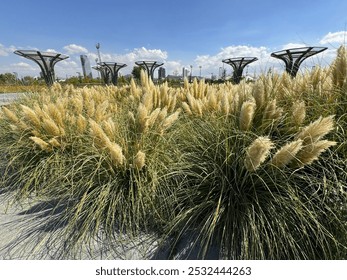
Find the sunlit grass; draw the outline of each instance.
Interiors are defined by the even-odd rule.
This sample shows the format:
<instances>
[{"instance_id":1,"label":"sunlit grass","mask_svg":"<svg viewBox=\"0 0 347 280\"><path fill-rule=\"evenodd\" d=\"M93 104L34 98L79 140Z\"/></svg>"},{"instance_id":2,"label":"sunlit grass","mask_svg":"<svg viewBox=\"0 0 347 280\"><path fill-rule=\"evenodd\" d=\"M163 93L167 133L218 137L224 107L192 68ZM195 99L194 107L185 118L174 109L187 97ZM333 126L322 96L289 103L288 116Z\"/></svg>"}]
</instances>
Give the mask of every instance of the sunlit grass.
<instances>
[{"instance_id":1,"label":"sunlit grass","mask_svg":"<svg viewBox=\"0 0 347 280\"><path fill-rule=\"evenodd\" d=\"M144 233L156 237L161 245L171 241L170 257L175 258L177 245L188 236L194 236L192 243L199 247L199 258L205 258L212 248L217 248L221 259L345 259L347 242L346 195L346 99L347 86L336 67L347 67L341 58L344 54L341 50L336 61L329 69L317 69L292 79L287 75L263 75L254 83L208 85L203 81L190 83L186 80L182 88L171 88L167 84L155 85L142 73L140 86L133 81L128 85L121 86L78 88L56 84L51 88L31 93L2 108L0 112L0 165L2 169L1 189L17 202L29 198L56 206L45 212L46 222L40 226L33 222L28 228L35 238L41 231L58 232L64 246L56 250L61 258L96 240L110 244L122 244L127 239L134 240Z\"/></svg>"}]
</instances>

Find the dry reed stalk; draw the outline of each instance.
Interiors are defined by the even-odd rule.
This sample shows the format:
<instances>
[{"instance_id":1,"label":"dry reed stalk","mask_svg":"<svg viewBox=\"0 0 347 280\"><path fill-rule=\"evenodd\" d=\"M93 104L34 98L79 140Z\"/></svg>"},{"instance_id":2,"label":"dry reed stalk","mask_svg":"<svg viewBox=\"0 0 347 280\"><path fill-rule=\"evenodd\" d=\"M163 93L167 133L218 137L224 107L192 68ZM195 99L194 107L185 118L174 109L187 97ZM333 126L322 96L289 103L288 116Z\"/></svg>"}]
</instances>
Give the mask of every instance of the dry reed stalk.
<instances>
[{"instance_id":1,"label":"dry reed stalk","mask_svg":"<svg viewBox=\"0 0 347 280\"><path fill-rule=\"evenodd\" d=\"M204 106L203 105L202 100L198 99L199 100L195 100L194 105L195 106L194 109L197 115L201 117L203 116L203 110Z\"/></svg>"},{"instance_id":2,"label":"dry reed stalk","mask_svg":"<svg viewBox=\"0 0 347 280\"><path fill-rule=\"evenodd\" d=\"M173 112L175 110L176 106L177 99L176 95L169 95L167 101L167 105L166 105L168 109L168 112Z\"/></svg>"},{"instance_id":3,"label":"dry reed stalk","mask_svg":"<svg viewBox=\"0 0 347 280\"><path fill-rule=\"evenodd\" d=\"M140 75L140 79L142 88L145 89L150 90L150 89L153 84L146 71L142 70L141 69Z\"/></svg>"},{"instance_id":4,"label":"dry reed stalk","mask_svg":"<svg viewBox=\"0 0 347 280\"><path fill-rule=\"evenodd\" d=\"M192 111L191 111L190 107L186 102L182 102L182 107L184 111L185 111L187 115L193 115Z\"/></svg>"},{"instance_id":5,"label":"dry reed stalk","mask_svg":"<svg viewBox=\"0 0 347 280\"><path fill-rule=\"evenodd\" d=\"M161 109L160 113L158 115L157 119L159 123L163 121L167 116L168 112L167 111L167 107L163 107L165 108Z\"/></svg>"},{"instance_id":6,"label":"dry reed stalk","mask_svg":"<svg viewBox=\"0 0 347 280\"><path fill-rule=\"evenodd\" d=\"M106 146L110 155L112 162L117 166L121 166L124 164L125 160L125 158L122 152L122 150L121 146L116 143L108 141L107 146Z\"/></svg>"},{"instance_id":7,"label":"dry reed stalk","mask_svg":"<svg viewBox=\"0 0 347 280\"><path fill-rule=\"evenodd\" d=\"M20 120L16 115L14 112L9 109L5 107L2 107L1 110L6 118L13 123L18 123Z\"/></svg>"},{"instance_id":8,"label":"dry reed stalk","mask_svg":"<svg viewBox=\"0 0 347 280\"><path fill-rule=\"evenodd\" d=\"M283 112L282 108L278 108L276 99L273 99L267 104L264 112L264 119L267 120L276 120L280 118Z\"/></svg>"},{"instance_id":9,"label":"dry reed stalk","mask_svg":"<svg viewBox=\"0 0 347 280\"><path fill-rule=\"evenodd\" d=\"M302 129L295 137L295 139L301 139L304 141L303 144L304 146L313 143L317 141L326 135L331 131L333 130L334 126L334 116L330 116L323 118L321 117L315 121L311 123Z\"/></svg>"},{"instance_id":10,"label":"dry reed stalk","mask_svg":"<svg viewBox=\"0 0 347 280\"><path fill-rule=\"evenodd\" d=\"M299 139L286 144L280 149L276 152L271 161L271 165L272 164L277 167L281 168L287 165L293 161L296 157L296 154L301 150L303 141Z\"/></svg>"},{"instance_id":11,"label":"dry reed stalk","mask_svg":"<svg viewBox=\"0 0 347 280\"><path fill-rule=\"evenodd\" d=\"M233 109L232 111L236 113L237 112L239 111L240 97L239 93L237 92L233 95L232 104L232 109Z\"/></svg>"},{"instance_id":12,"label":"dry reed stalk","mask_svg":"<svg viewBox=\"0 0 347 280\"><path fill-rule=\"evenodd\" d=\"M28 107L24 105L20 105L22 109L22 111L26 120L30 122L31 124L37 128L41 127L40 126L40 119L36 113L35 111Z\"/></svg>"},{"instance_id":13,"label":"dry reed stalk","mask_svg":"<svg viewBox=\"0 0 347 280\"><path fill-rule=\"evenodd\" d=\"M252 172L256 171L259 167L266 159L269 155L270 154L270 150L274 147L274 145L271 140L267 137L263 137L261 136L254 140L252 144L248 147L246 151L246 155L244 163L247 170L251 172Z\"/></svg>"},{"instance_id":14,"label":"dry reed stalk","mask_svg":"<svg viewBox=\"0 0 347 280\"><path fill-rule=\"evenodd\" d=\"M148 127L148 111L146 107L141 103L140 102L137 112L137 119L139 126L140 132L144 132L147 131Z\"/></svg>"},{"instance_id":15,"label":"dry reed stalk","mask_svg":"<svg viewBox=\"0 0 347 280\"><path fill-rule=\"evenodd\" d=\"M47 106L47 112L50 118L59 126L64 126L63 121L62 113L65 114L65 107L62 112L60 112L56 105L52 103L49 103Z\"/></svg>"},{"instance_id":16,"label":"dry reed stalk","mask_svg":"<svg viewBox=\"0 0 347 280\"><path fill-rule=\"evenodd\" d=\"M221 103L221 110L224 115L228 115L230 110L228 95L225 93L222 98Z\"/></svg>"},{"instance_id":17,"label":"dry reed stalk","mask_svg":"<svg viewBox=\"0 0 347 280\"><path fill-rule=\"evenodd\" d=\"M248 131L250 128L253 121L256 105L254 102L250 101L246 101L245 103L244 101L241 107L239 125L241 130L244 131Z\"/></svg>"},{"instance_id":18,"label":"dry reed stalk","mask_svg":"<svg viewBox=\"0 0 347 280\"><path fill-rule=\"evenodd\" d=\"M297 160L295 164L297 166L301 166L308 165L312 163L319 158L320 154L327 150L329 148L337 144L336 142L327 140L321 140L309 144L304 147L303 148L303 149L298 152L297 156Z\"/></svg>"},{"instance_id":19,"label":"dry reed stalk","mask_svg":"<svg viewBox=\"0 0 347 280\"><path fill-rule=\"evenodd\" d=\"M84 102L85 104L86 112L88 117L93 117L95 112L95 101L93 99L89 99Z\"/></svg>"},{"instance_id":20,"label":"dry reed stalk","mask_svg":"<svg viewBox=\"0 0 347 280\"><path fill-rule=\"evenodd\" d=\"M298 102L298 101L294 103L292 107L292 117L295 124L295 125L300 126L303 122L306 116L306 108L305 103L304 101Z\"/></svg>"},{"instance_id":21,"label":"dry reed stalk","mask_svg":"<svg viewBox=\"0 0 347 280\"><path fill-rule=\"evenodd\" d=\"M143 95L141 99L141 103L145 106L148 111L152 111L153 105L153 97L151 92L147 91L143 94Z\"/></svg>"},{"instance_id":22,"label":"dry reed stalk","mask_svg":"<svg viewBox=\"0 0 347 280\"><path fill-rule=\"evenodd\" d=\"M52 149L50 145L46 142L40 138L38 137L32 136L28 138L33 141L37 146L41 148L41 150L46 151L50 151L48 152L52 151Z\"/></svg>"},{"instance_id":23,"label":"dry reed stalk","mask_svg":"<svg viewBox=\"0 0 347 280\"><path fill-rule=\"evenodd\" d=\"M161 110L161 108L157 108L153 111L152 111L148 118L148 125L149 127L153 126L153 125L156 121Z\"/></svg>"},{"instance_id":24,"label":"dry reed stalk","mask_svg":"<svg viewBox=\"0 0 347 280\"><path fill-rule=\"evenodd\" d=\"M133 166L134 164L134 166L137 170L141 170L145 165L145 161L146 157L144 152L140 151L139 150L134 159Z\"/></svg>"},{"instance_id":25,"label":"dry reed stalk","mask_svg":"<svg viewBox=\"0 0 347 280\"><path fill-rule=\"evenodd\" d=\"M163 125L162 126L164 130L168 129L178 118L180 113L180 110L177 110L176 112L170 115L163 121Z\"/></svg>"},{"instance_id":26,"label":"dry reed stalk","mask_svg":"<svg viewBox=\"0 0 347 280\"><path fill-rule=\"evenodd\" d=\"M48 143L52 146L57 148L61 147L61 145L57 139L55 138L53 138L49 140Z\"/></svg>"},{"instance_id":27,"label":"dry reed stalk","mask_svg":"<svg viewBox=\"0 0 347 280\"><path fill-rule=\"evenodd\" d=\"M346 80L347 74L347 51L345 46L341 45L337 51L337 56L335 60L332 65L332 74L333 84L338 87L342 88Z\"/></svg>"},{"instance_id":28,"label":"dry reed stalk","mask_svg":"<svg viewBox=\"0 0 347 280\"><path fill-rule=\"evenodd\" d=\"M104 120L102 124L103 124L102 127L104 131L108 137L108 138L113 139L115 138L116 126L114 122L111 117L106 120Z\"/></svg>"},{"instance_id":29,"label":"dry reed stalk","mask_svg":"<svg viewBox=\"0 0 347 280\"><path fill-rule=\"evenodd\" d=\"M256 104L257 108L261 108L264 104L265 98L265 92L264 85L262 81L257 81L254 85L252 90L252 94L256 102Z\"/></svg>"},{"instance_id":30,"label":"dry reed stalk","mask_svg":"<svg viewBox=\"0 0 347 280\"><path fill-rule=\"evenodd\" d=\"M212 91L208 94L207 99L207 108L212 112L216 112L218 109L218 105L217 98L215 92L216 91Z\"/></svg>"},{"instance_id":31,"label":"dry reed stalk","mask_svg":"<svg viewBox=\"0 0 347 280\"><path fill-rule=\"evenodd\" d=\"M61 132L58 126L52 119L48 118L47 118L42 121L42 127L45 131L46 134L50 136L61 136Z\"/></svg>"},{"instance_id":32,"label":"dry reed stalk","mask_svg":"<svg viewBox=\"0 0 347 280\"><path fill-rule=\"evenodd\" d=\"M96 109L94 115L94 120L98 122L101 122L107 118L107 116L106 112L109 106L109 102L106 100L96 106Z\"/></svg>"},{"instance_id":33,"label":"dry reed stalk","mask_svg":"<svg viewBox=\"0 0 347 280\"><path fill-rule=\"evenodd\" d=\"M94 120L90 119L89 118L90 133L93 138L95 143L98 148L102 149L108 146L111 142L99 124L97 124Z\"/></svg>"},{"instance_id":34,"label":"dry reed stalk","mask_svg":"<svg viewBox=\"0 0 347 280\"><path fill-rule=\"evenodd\" d=\"M76 120L76 124L77 132L78 134L82 134L86 131L87 125L88 123L86 119L83 115L79 114Z\"/></svg>"},{"instance_id":35,"label":"dry reed stalk","mask_svg":"<svg viewBox=\"0 0 347 280\"><path fill-rule=\"evenodd\" d=\"M83 103L83 99L81 95L79 93L79 95L72 97L70 102L71 102L72 105L74 110L73 110L76 115L82 114L84 105Z\"/></svg>"}]
</instances>

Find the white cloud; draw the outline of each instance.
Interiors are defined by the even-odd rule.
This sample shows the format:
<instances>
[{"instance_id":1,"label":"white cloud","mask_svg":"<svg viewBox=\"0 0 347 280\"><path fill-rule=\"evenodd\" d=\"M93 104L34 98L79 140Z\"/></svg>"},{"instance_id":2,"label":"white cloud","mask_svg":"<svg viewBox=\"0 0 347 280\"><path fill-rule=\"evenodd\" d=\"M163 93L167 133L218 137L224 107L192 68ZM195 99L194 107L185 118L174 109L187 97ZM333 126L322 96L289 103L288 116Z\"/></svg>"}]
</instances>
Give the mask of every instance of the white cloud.
<instances>
[{"instance_id":1,"label":"white cloud","mask_svg":"<svg viewBox=\"0 0 347 280\"><path fill-rule=\"evenodd\" d=\"M253 62L248 66L246 71L250 71L249 72L252 76L255 71L262 72L264 67L268 67L268 61L274 60L270 56L269 50L265 47L256 47L240 45L233 45L222 48L221 47L221 51L214 55L198 55L194 61L197 69L198 66L202 66L202 76L210 76L212 72L214 75L218 75L220 71L220 67L226 69L227 75L230 75L232 70L231 66L229 66L223 63L222 60L230 58L243 57L257 57L258 61ZM199 73L195 72L193 67L193 75Z\"/></svg>"},{"instance_id":2,"label":"white cloud","mask_svg":"<svg viewBox=\"0 0 347 280\"><path fill-rule=\"evenodd\" d=\"M54 49L46 49L46 53L47 52L60 53Z\"/></svg>"},{"instance_id":3,"label":"white cloud","mask_svg":"<svg viewBox=\"0 0 347 280\"><path fill-rule=\"evenodd\" d=\"M326 35L320 40L320 44L330 44L334 43L341 44L345 44L346 42L347 36L347 32L345 31L339 31L337 32L330 32Z\"/></svg>"},{"instance_id":4,"label":"white cloud","mask_svg":"<svg viewBox=\"0 0 347 280\"><path fill-rule=\"evenodd\" d=\"M6 47L4 45L0 44L0 56L7 56L15 50L15 47L14 46Z\"/></svg>"},{"instance_id":5,"label":"white cloud","mask_svg":"<svg viewBox=\"0 0 347 280\"><path fill-rule=\"evenodd\" d=\"M69 54L88 53L88 50L82 46L81 46L74 44L69 44L71 45L64 46L63 49Z\"/></svg>"},{"instance_id":6,"label":"white cloud","mask_svg":"<svg viewBox=\"0 0 347 280\"><path fill-rule=\"evenodd\" d=\"M10 65L16 68L18 68L27 69L25 70L29 69L33 69L32 65L29 64L24 62L18 62L20 63L15 63Z\"/></svg>"},{"instance_id":7,"label":"white cloud","mask_svg":"<svg viewBox=\"0 0 347 280\"><path fill-rule=\"evenodd\" d=\"M301 43L289 43L284 45L283 44L282 49L285 50L293 48L297 48L306 47L306 45Z\"/></svg>"}]
</instances>

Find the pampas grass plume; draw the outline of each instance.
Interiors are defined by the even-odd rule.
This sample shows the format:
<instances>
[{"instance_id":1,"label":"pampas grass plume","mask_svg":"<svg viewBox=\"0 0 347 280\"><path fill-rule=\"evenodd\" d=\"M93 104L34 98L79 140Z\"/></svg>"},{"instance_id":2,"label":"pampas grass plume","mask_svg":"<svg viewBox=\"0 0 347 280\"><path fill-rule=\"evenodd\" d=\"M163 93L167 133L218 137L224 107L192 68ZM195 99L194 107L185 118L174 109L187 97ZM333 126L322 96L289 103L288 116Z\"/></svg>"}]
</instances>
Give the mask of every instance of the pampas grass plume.
<instances>
[{"instance_id":1,"label":"pampas grass plume","mask_svg":"<svg viewBox=\"0 0 347 280\"><path fill-rule=\"evenodd\" d=\"M9 109L5 107L3 107L2 109L1 107L2 113L3 111L5 117L13 123L18 123L19 121L19 119L14 112Z\"/></svg>"},{"instance_id":2,"label":"pampas grass plume","mask_svg":"<svg viewBox=\"0 0 347 280\"><path fill-rule=\"evenodd\" d=\"M110 142L109 138L107 136L99 124L97 124L94 120L90 119L89 122L90 128L90 132L95 141L95 145L96 144L98 148L104 148L109 146Z\"/></svg>"},{"instance_id":3,"label":"pampas grass plume","mask_svg":"<svg viewBox=\"0 0 347 280\"><path fill-rule=\"evenodd\" d=\"M21 105L22 110L25 117L30 123L36 127L40 127L40 119L36 113L35 111L28 107L24 105Z\"/></svg>"},{"instance_id":4,"label":"pampas grass plume","mask_svg":"<svg viewBox=\"0 0 347 280\"><path fill-rule=\"evenodd\" d=\"M35 136L32 136L28 138L33 141L35 144L41 148L41 150L47 151L51 151L51 146L46 142L40 138Z\"/></svg>"},{"instance_id":5,"label":"pampas grass plume","mask_svg":"<svg viewBox=\"0 0 347 280\"><path fill-rule=\"evenodd\" d=\"M307 145L311 143L313 143L317 141L329 133L334 127L334 115L323 118L321 117L315 121L305 127L297 134L295 138L300 139L304 140L303 145Z\"/></svg>"},{"instance_id":6,"label":"pampas grass plume","mask_svg":"<svg viewBox=\"0 0 347 280\"><path fill-rule=\"evenodd\" d=\"M146 157L144 152L140 151L138 151L138 153L136 155L133 163L135 168L138 170L141 170L145 165L145 159Z\"/></svg>"},{"instance_id":7,"label":"pampas grass plume","mask_svg":"<svg viewBox=\"0 0 347 280\"><path fill-rule=\"evenodd\" d=\"M62 136L61 131L57 125L52 119L48 118L47 118L43 120L42 125L42 126L46 133L50 136Z\"/></svg>"},{"instance_id":8,"label":"pampas grass plume","mask_svg":"<svg viewBox=\"0 0 347 280\"><path fill-rule=\"evenodd\" d=\"M56 138L53 138L49 140L48 143L54 147L59 148L57 147L61 147L61 144L59 142Z\"/></svg>"},{"instance_id":9,"label":"pampas grass plume","mask_svg":"<svg viewBox=\"0 0 347 280\"><path fill-rule=\"evenodd\" d=\"M303 101L301 102L295 102L292 107L292 115L294 123L298 126L302 124L306 116L306 109L305 102Z\"/></svg>"},{"instance_id":10,"label":"pampas grass plume","mask_svg":"<svg viewBox=\"0 0 347 280\"><path fill-rule=\"evenodd\" d=\"M257 108L259 108L263 106L265 99L265 95L264 90L265 92L264 86L262 82L263 81L259 81L254 84L252 92L254 99L255 99Z\"/></svg>"},{"instance_id":11,"label":"pampas grass plume","mask_svg":"<svg viewBox=\"0 0 347 280\"><path fill-rule=\"evenodd\" d=\"M148 120L148 125L149 127L153 126L153 125L156 121L161 110L160 108L157 108L149 115Z\"/></svg>"},{"instance_id":12,"label":"pampas grass plume","mask_svg":"<svg viewBox=\"0 0 347 280\"><path fill-rule=\"evenodd\" d=\"M182 102L182 107L186 114L188 115L192 115L193 114L190 108L190 107L186 102Z\"/></svg>"},{"instance_id":13,"label":"pampas grass plume","mask_svg":"<svg viewBox=\"0 0 347 280\"><path fill-rule=\"evenodd\" d=\"M166 129L168 128L178 119L180 112L178 109L176 112L170 115L164 120L163 124L163 128Z\"/></svg>"},{"instance_id":14,"label":"pampas grass plume","mask_svg":"<svg viewBox=\"0 0 347 280\"><path fill-rule=\"evenodd\" d=\"M244 101L241 107L240 118L240 129L244 131L246 131L250 129L253 119L255 111L256 104L254 102L250 101L246 101L245 103Z\"/></svg>"},{"instance_id":15,"label":"pampas grass plume","mask_svg":"<svg viewBox=\"0 0 347 280\"><path fill-rule=\"evenodd\" d=\"M287 165L294 159L295 159L296 154L301 150L302 146L303 140L299 139L288 143L276 152L271 161L272 164L279 168L283 167Z\"/></svg>"},{"instance_id":16,"label":"pampas grass plume","mask_svg":"<svg viewBox=\"0 0 347 280\"><path fill-rule=\"evenodd\" d=\"M245 161L244 161L246 169L251 172L252 172L256 171L259 167L266 159L269 155L270 154L270 150L274 147L274 145L271 140L267 137L263 137L261 136L254 140L252 144L247 148L246 153Z\"/></svg>"},{"instance_id":17,"label":"pampas grass plume","mask_svg":"<svg viewBox=\"0 0 347 280\"><path fill-rule=\"evenodd\" d=\"M84 133L86 131L87 125L88 123L86 119L83 115L79 114L76 121L77 132L80 134Z\"/></svg>"},{"instance_id":18,"label":"pampas grass plume","mask_svg":"<svg viewBox=\"0 0 347 280\"><path fill-rule=\"evenodd\" d=\"M323 140L321 140L310 144L305 147L297 154L297 158L296 165L299 166L309 165L319 158L320 154L327 150L329 148L337 144L335 141Z\"/></svg>"},{"instance_id":19,"label":"pampas grass plume","mask_svg":"<svg viewBox=\"0 0 347 280\"><path fill-rule=\"evenodd\" d=\"M109 152L112 162L113 162L118 166L122 166L124 163L125 158L123 154L122 149L117 143L112 142L108 142L107 144L107 148Z\"/></svg>"},{"instance_id":20,"label":"pampas grass plume","mask_svg":"<svg viewBox=\"0 0 347 280\"><path fill-rule=\"evenodd\" d=\"M148 126L148 111L146 107L146 106L141 103L140 103L138 108L137 115L137 119L139 124L140 130L140 132L143 132L147 130Z\"/></svg>"}]
</instances>

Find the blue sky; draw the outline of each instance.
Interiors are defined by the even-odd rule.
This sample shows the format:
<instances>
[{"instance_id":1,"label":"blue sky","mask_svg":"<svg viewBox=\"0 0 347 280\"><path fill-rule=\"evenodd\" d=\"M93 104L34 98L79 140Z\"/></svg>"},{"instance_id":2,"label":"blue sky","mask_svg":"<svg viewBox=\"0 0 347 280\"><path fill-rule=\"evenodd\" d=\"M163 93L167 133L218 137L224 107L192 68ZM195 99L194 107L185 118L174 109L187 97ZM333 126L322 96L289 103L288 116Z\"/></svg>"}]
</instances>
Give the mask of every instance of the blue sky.
<instances>
[{"instance_id":1,"label":"blue sky","mask_svg":"<svg viewBox=\"0 0 347 280\"><path fill-rule=\"evenodd\" d=\"M177 0L173 1L157 0L133 0L129 1L107 0L88 1L74 0L47 1L41 0L2 0L0 4L0 73L9 72L17 72L19 76L30 75L38 75L39 69L35 63L13 54L15 49L27 49L50 50L70 55L70 59L56 64L56 75L61 77L74 75L81 70L79 54L87 54L92 64L95 64L96 52L95 44L99 42L103 61L115 61L128 64L121 73L130 73L136 60L153 59L163 62L168 74L181 73L183 67L193 66L193 74L198 75L198 67L202 65L202 76L208 76L212 73L218 74L218 69L223 65L221 59L240 56L257 56L259 61L250 65L250 71L266 71L270 66L279 71L283 69L283 63L270 57L271 52L289 47L304 46L328 46L329 50L314 58L308 60L307 65L318 63L327 64L332 60L338 46L345 42L347 19L347 1L342 0L276 1L265 0L261 1L249 0Z\"/></svg>"}]
</instances>

